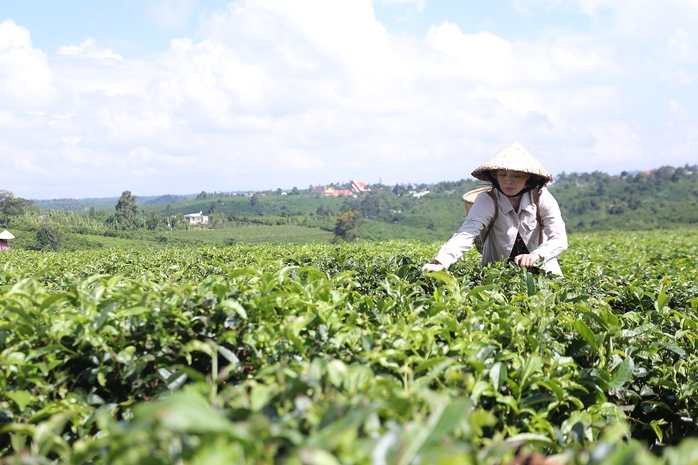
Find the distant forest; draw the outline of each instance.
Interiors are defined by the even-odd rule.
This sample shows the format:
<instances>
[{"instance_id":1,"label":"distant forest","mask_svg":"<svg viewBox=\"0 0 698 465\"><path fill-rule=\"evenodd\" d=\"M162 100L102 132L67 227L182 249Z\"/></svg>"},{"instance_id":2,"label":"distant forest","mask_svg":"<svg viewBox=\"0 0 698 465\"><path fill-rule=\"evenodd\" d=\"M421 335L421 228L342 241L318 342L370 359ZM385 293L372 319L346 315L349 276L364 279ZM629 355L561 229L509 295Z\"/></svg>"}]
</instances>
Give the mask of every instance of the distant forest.
<instances>
[{"instance_id":1,"label":"distant forest","mask_svg":"<svg viewBox=\"0 0 698 465\"><path fill-rule=\"evenodd\" d=\"M31 200L15 197L10 191L0 191L0 223L5 227L36 233L41 228L53 228L63 234L106 236L153 241L166 245L173 242L168 232L202 228L187 223L184 215L201 212L209 217L205 228L215 230L239 228L253 225L319 229L330 233L348 229L351 234L347 237L371 240L410 239L430 241L445 240L458 229L465 216L462 194L485 184L472 178L433 184L385 185L379 184L369 185L372 191L354 196L325 197L311 194L311 189L270 190L235 195L230 192L202 192L197 194L139 197L125 190L120 198ZM612 176L602 172L559 174L548 188L558 201L569 233L617 229L640 230L694 226L698 223L698 165L681 167L665 166L651 171ZM348 182L330 184L337 189L348 188ZM350 217L352 225L337 225Z\"/></svg>"},{"instance_id":2,"label":"distant forest","mask_svg":"<svg viewBox=\"0 0 698 465\"><path fill-rule=\"evenodd\" d=\"M698 199L698 169L696 165L676 168L667 166L645 172L631 174L624 172L615 177L602 172L559 174L549 189L559 201L565 219L572 230L581 231L627 227L636 229L664 227L670 224L695 224L698 220L698 211L695 207ZM402 219L404 210L418 205L420 200L409 195L429 190L430 198L457 196L484 183L470 179L432 184L418 184L387 186L378 184L370 186L373 191L359 199L333 199L313 197L296 215L323 214L336 214L348 208L357 209L367 218L391 222ZM162 215L173 212L203 211L210 214L221 213L227 215L252 217L265 216L287 216L292 213L289 207L298 203L289 201L287 205L266 201L247 207L241 203L256 201L240 201L244 196L213 192L196 194L137 197L137 206ZM92 209L114 211L118 198L34 200L35 206L41 210L57 210L88 213ZM254 192L257 198L287 194L308 197L310 189L302 190L295 188L287 191L280 189ZM347 188L349 182L328 184L339 189ZM229 208L218 200L229 199ZM311 207L317 204L315 211Z\"/></svg>"},{"instance_id":3,"label":"distant forest","mask_svg":"<svg viewBox=\"0 0 698 465\"><path fill-rule=\"evenodd\" d=\"M648 229L665 228L674 225L695 225L698 221L698 166L687 166L676 168L667 166L646 172L631 174L624 172L617 177L598 172L579 174L559 175L551 191L558 200L569 229L573 231L587 231L609 229Z\"/></svg>"}]
</instances>

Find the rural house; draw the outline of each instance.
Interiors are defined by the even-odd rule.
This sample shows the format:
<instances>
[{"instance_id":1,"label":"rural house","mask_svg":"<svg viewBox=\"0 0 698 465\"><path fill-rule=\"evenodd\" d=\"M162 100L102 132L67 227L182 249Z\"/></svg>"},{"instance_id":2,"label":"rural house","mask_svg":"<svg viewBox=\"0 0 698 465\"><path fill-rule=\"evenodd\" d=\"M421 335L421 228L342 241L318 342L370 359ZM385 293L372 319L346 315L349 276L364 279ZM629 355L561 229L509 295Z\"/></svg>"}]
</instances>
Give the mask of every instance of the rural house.
<instances>
[{"instance_id":1,"label":"rural house","mask_svg":"<svg viewBox=\"0 0 698 465\"><path fill-rule=\"evenodd\" d=\"M311 194L319 196L323 196L327 197L330 196L334 196L335 189L334 189L330 186L316 186L311 192Z\"/></svg>"},{"instance_id":2,"label":"rural house","mask_svg":"<svg viewBox=\"0 0 698 465\"><path fill-rule=\"evenodd\" d=\"M197 212L199 213L185 214L184 217L185 221L187 221L190 225L193 224L202 224L200 225L208 224L208 217L207 215L203 215L203 211Z\"/></svg>"},{"instance_id":3,"label":"rural house","mask_svg":"<svg viewBox=\"0 0 698 465\"><path fill-rule=\"evenodd\" d=\"M352 193L353 194L357 194L361 193L368 192L371 190L365 182L361 181L352 180L349 189Z\"/></svg>"},{"instance_id":4,"label":"rural house","mask_svg":"<svg viewBox=\"0 0 698 465\"><path fill-rule=\"evenodd\" d=\"M365 182L361 181L352 180L348 189L335 189L330 186L318 186L313 189L311 193L320 197L341 196L351 196L370 191L370 189Z\"/></svg>"}]
</instances>

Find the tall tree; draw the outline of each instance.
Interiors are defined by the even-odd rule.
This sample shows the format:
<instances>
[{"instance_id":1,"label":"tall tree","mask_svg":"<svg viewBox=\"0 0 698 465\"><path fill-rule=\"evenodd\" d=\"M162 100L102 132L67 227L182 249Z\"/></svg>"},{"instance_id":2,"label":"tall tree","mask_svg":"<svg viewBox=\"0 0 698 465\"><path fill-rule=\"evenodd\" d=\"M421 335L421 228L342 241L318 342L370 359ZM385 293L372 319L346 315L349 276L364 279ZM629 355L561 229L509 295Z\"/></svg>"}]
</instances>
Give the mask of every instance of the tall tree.
<instances>
[{"instance_id":1,"label":"tall tree","mask_svg":"<svg viewBox=\"0 0 698 465\"><path fill-rule=\"evenodd\" d=\"M335 222L334 233L334 242L343 241L351 242L358 237L358 227L365 221L361 214L361 212L356 210L352 210L341 213L337 218Z\"/></svg>"},{"instance_id":2,"label":"tall tree","mask_svg":"<svg viewBox=\"0 0 698 465\"><path fill-rule=\"evenodd\" d=\"M377 192L371 192L365 196L361 202L360 207L361 212L364 217L375 216L380 216L382 212L384 201L385 195Z\"/></svg>"},{"instance_id":3,"label":"tall tree","mask_svg":"<svg viewBox=\"0 0 698 465\"><path fill-rule=\"evenodd\" d=\"M137 197L129 191L123 191L121 197L120 197L116 206L116 219L122 229L132 226L134 221L138 214L138 207L136 203Z\"/></svg>"},{"instance_id":4,"label":"tall tree","mask_svg":"<svg viewBox=\"0 0 698 465\"><path fill-rule=\"evenodd\" d=\"M47 221L42 221L37 228L36 237L36 249L47 251L58 251L62 242L63 234L59 228L52 225Z\"/></svg>"},{"instance_id":5,"label":"tall tree","mask_svg":"<svg viewBox=\"0 0 698 465\"><path fill-rule=\"evenodd\" d=\"M10 191L4 190L0 190L0 214L2 215L2 219L5 226L9 226L12 217L20 216L24 214L28 208L32 206L34 202L30 200L14 196L14 194Z\"/></svg>"}]
</instances>

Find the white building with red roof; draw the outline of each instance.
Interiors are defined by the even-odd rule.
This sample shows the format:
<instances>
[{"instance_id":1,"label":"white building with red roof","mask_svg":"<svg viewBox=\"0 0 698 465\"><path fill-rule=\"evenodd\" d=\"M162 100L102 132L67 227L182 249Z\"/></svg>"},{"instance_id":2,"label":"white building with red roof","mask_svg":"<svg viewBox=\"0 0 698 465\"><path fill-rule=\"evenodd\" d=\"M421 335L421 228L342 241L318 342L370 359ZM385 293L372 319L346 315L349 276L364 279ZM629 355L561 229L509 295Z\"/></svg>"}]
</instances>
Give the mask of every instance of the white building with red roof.
<instances>
[{"instance_id":1,"label":"white building with red roof","mask_svg":"<svg viewBox=\"0 0 698 465\"><path fill-rule=\"evenodd\" d=\"M335 196L351 196L360 194L371 190L365 182L361 181L352 180L348 189L335 189L330 186L317 186L312 189L311 194L328 197Z\"/></svg>"}]
</instances>

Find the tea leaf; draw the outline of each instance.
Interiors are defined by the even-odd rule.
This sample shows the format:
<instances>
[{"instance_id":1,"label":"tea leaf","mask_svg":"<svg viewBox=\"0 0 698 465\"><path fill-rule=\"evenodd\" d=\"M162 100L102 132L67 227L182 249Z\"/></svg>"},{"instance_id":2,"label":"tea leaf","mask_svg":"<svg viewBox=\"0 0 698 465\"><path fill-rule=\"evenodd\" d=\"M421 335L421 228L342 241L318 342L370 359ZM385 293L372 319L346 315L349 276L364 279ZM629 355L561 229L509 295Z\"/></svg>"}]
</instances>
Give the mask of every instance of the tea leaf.
<instances>
[{"instance_id":1,"label":"tea leaf","mask_svg":"<svg viewBox=\"0 0 698 465\"><path fill-rule=\"evenodd\" d=\"M594 333L592 331L586 324L583 320L578 320L574 322L574 327L587 343L591 346L592 350L597 350L597 345Z\"/></svg>"},{"instance_id":2,"label":"tea leaf","mask_svg":"<svg viewBox=\"0 0 698 465\"><path fill-rule=\"evenodd\" d=\"M627 357L624 361L619 364L613 371L609 380L608 381L608 388L613 389L621 387L627 383L632 378L632 374L634 369L634 363L631 357Z\"/></svg>"}]
</instances>

